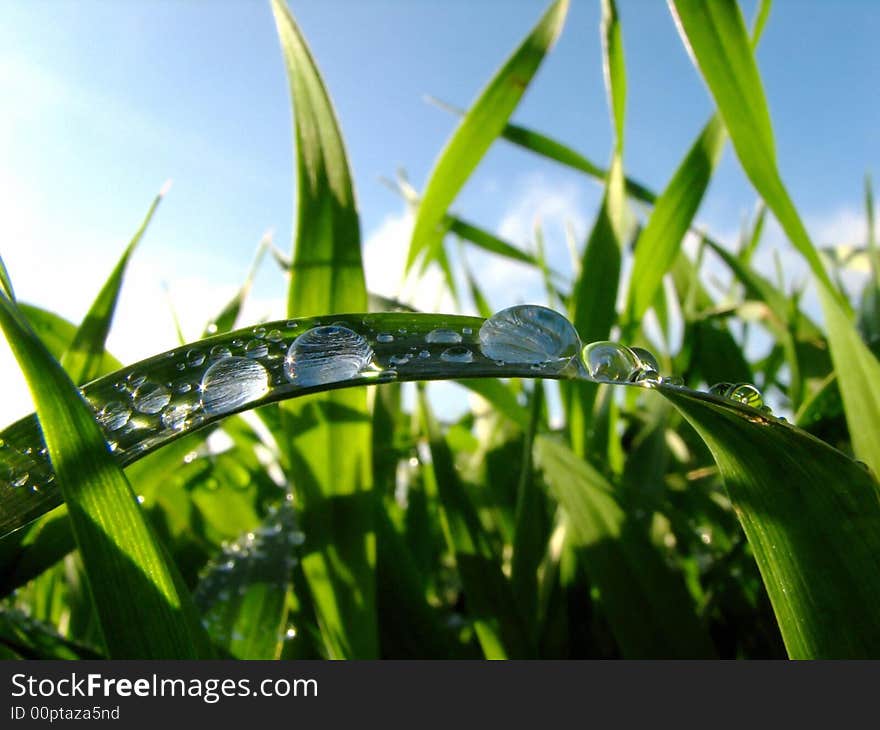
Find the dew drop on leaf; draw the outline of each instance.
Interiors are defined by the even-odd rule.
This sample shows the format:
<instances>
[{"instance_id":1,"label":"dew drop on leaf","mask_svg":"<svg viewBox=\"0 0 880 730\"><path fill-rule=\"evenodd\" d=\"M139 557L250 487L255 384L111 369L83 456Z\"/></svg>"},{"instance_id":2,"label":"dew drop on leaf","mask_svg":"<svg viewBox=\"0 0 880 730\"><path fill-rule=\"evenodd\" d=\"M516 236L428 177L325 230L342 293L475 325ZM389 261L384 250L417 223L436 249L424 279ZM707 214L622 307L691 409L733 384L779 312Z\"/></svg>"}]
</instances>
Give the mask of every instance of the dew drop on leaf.
<instances>
[{"instance_id":1,"label":"dew drop on leaf","mask_svg":"<svg viewBox=\"0 0 880 730\"><path fill-rule=\"evenodd\" d=\"M209 367L203 376L200 387L201 393L201 403L206 414L211 415L227 413L263 396L269 390L269 378L266 369L256 361L243 357L229 357L216 362Z\"/></svg>"},{"instance_id":2,"label":"dew drop on leaf","mask_svg":"<svg viewBox=\"0 0 880 730\"><path fill-rule=\"evenodd\" d=\"M534 305L519 305L503 310L484 322L479 331L480 346L484 356L492 360L523 364L567 363L577 354L580 342L577 333L571 323L560 314L548 308Z\"/></svg>"},{"instance_id":3,"label":"dew drop on leaf","mask_svg":"<svg viewBox=\"0 0 880 730\"><path fill-rule=\"evenodd\" d=\"M583 350L583 358L584 364L590 377L601 382L614 383L631 382L634 377L638 375L641 365L638 357L627 347L618 343L607 341L598 341L586 345Z\"/></svg>"},{"instance_id":4,"label":"dew drop on leaf","mask_svg":"<svg viewBox=\"0 0 880 730\"><path fill-rule=\"evenodd\" d=\"M361 335L346 327L335 325L314 327L296 338L289 348L284 365L284 372L290 382L303 387L309 387L351 379L356 376L368 366L373 358L373 351L366 339Z\"/></svg>"}]
</instances>

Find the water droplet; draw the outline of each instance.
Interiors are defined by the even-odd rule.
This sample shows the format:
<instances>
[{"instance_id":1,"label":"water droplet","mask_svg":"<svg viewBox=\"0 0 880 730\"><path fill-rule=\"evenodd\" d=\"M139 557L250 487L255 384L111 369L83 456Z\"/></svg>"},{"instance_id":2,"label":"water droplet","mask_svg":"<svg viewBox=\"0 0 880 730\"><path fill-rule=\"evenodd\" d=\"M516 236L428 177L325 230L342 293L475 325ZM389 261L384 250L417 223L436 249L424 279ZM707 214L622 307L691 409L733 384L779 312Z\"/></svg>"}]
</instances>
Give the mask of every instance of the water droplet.
<instances>
[{"instance_id":1,"label":"water droplet","mask_svg":"<svg viewBox=\"0 0 880 730\"><path fill-rule=\"evenodd\" d=\"M733 386L733 384L728 382L720 382L709 387L708 392L709 394L724 398Z\"/></svg>"},{"instance_id":2,"label":"water droplet","mask_svg":"<svg viewBox=\"0 0 880 730\"><path fill-rule=\"evenodd\" d=\"M463 340L459 333L449 329L438 328L431 331L425 337L426 343L445 344L458 344Z\"/></svg>"},{"instance_id":3,"label":"water droplet","mask_svg":"<svg viewBox=\"0 0 880 730\"><path fill-rule=\"evenodd\" d=\"M211 322L206 328L206 334L211 335L216 334L218 330L218 326L215 322Z\"/></svg>"},{"instance_id":4,"label":"water droplet","mask_svg":"<svg viewBox=\"0 0 880 730\"><path fill-rule=\"evenodd\" d=\"M265 327L259 326L254 329L253 332L254 337L259 338L264 338L266 334L266 330Z\"/></svg>"},{"instance_id":5,"label":"water droplet","mask_svg":"<svg viewBox=\"0 0 880 730\"><path fill-rule=\"evenodd\" d=\"M131 412L127 405L119 401L111 401L104 406L98 414L98 422L108 431L114 431L124 426L128 421L131 415Z\"/></svg>"},{"instance_id":6,"label":"water droplet","mask_svg":"<svg viewBox=\"0 0 880 730\"><path fill-rule=\"evenodd\" d=\"M640 370L634 378L639 382L655 382L660 380L660 366L655 356L649 351L643 348L637 347L631 347L630 350L635 354L639 361L640 365Z\"/></svg>"},{"instance_id":7,"label":"water droplet","mask_svg":"<svg viewBox=\"0 0 880 730\"><path fill-rule=\"evenodd\" d=\"M273 329L266 334L266 339L270 342L275 343L279 342L283 340L283 336L282 332L278 329Z\"/></svg>"},{"instance_id":8,"label":"water droplet","mask_svg":"<svg viewBox=\"0 0 880 730\"><path fill-rule=\"evenodd\" d=\"M10 481L11 487L21 487L28 483L29 476L29 472L23 472Z\"/></svg>"},{"instance_id":9,"label":"water droplet","mask_svg":"<svg viewBox=\"0 0 880 730\"><path fill-rule=\"evenodd\" d=\"M210 358L216 360L231 357L232 353L228 347L221 345L214 345L209 352Z\"/></svg>"},{"instance_id":10,"label":"water droplet","mask_svg":"<svg viewBox=\"0 0 880 730\"><path fill-rule=\"evenodd\" d=\"M401 355L394 355L389 358L390 364L395 365L401 365L405 364L409 362L411 358L410 354L405 353Z\"/></svg>"},{"instance_id":11,"label":"water droplet","mask_svg":"<svg viewBox=\"0 0 880 730\"><path fill-rule=\"evenodd\" d=\"M532 305L520 305L503 310L484 322L479 331L481 350L486 357L493 360L513 363L532 364L555 363L566 364L577 354L579 347L579 338L572 324L563 316L549 308Z\"/></svg>"},{"instance_id":12,"label":"water droplet","mask_svg":"<svg viewBox=\"0 0 880 730\"><path fill-rule=\"evenodd\" d=\"M739 383L732 387L726 397L732 400L754 408L760 408L764 405L762 395L756 387L747 383Z\"/></svg>"},{"instance_id":13,"label":"water droplet","mask_svg":"<svg viewBox=\"0 0 880 730\"><path fill-rule=\"evenodd\" d=\"M463 346L447 348L440 356L443 361L459 363L469 363L473 361L473 354L471 350Z\"/></svg>"},{"instance_id":14,"label":"water droplet","mask_svg":"<svg viewBox=\"0 0 880 730\"><path fill-rule=\"evenodd\" d=\"M127 385L132 389L134 389L146 382L146 375L136 372L131 372L126 379Z\"/></svg>"},{"instance_id":15,"label":"water droplet","mask_svg":"<svg viewBox=\"0 0 880 730\"><path fill-rule=\"evenodd\" d=\"M178 362L175 367L178 371L182 371L186 369L186 363L184 362Z\"/></svg>"},{"instance_id":16,"label":"water droplet","mask_svg":"<svg viewBox=\"0 0 880 730\"><path fill-rule=\"evenodd\" d=\"M426 350L422 350L421 352L420 350L418 357L421 359L427 359L431 357L430 351Z\"/></svg>"},{"instance_id":17,"label":"water droplet","mask_svg":"<svg viewBox=\"0 0 880 730\"><path fill-rule=\"evenodd\" d=\"M226 413L236 409L264 395L269 390L269 380L267 370L257 362L245 357L227 357L209 366L202 379L200 389L202 393L201 402L205 412L210 415Z\"/></svg>"},{"instance_id":18,"label":"water droplet","mask_svg":"<svg viewBox=\"0 0 880 730\"><path fill-rule=\"evenodd\" d=\"M472 328L468 327L463 327L462 330L462 334L468 336L473 334L473 332Z\"/></svg>"},{"instance_id":19,"label":"water droplet","mask_svg":"<svg viewBox=\"0 0 880 730\"><path fill-rule=\"evenodd\" d=\"M394 336L389 333L380 333L376 338L376 342L384 344L390 343L394 341Z\"/></svg>"},{"instance_id":20,"label":"water droplet","mask_svg":"<svg viewBox=\"0 0 880 730\"><path fill-rule=\"evenodd\" d=\"M268 353L268 345L263 341L258 339L254 339L249 341L245 347L245 353L248 358L255 359L259 359L265 357Z\"/></svg>"},{"instance_id":21,"label":"water droplet","mask_svg":"<svg viewBox=\"0 0 880 730\"><path fill-rule=\"evenodd\" d=\"M191 384L186 381L180 381L174 385L174 392L178 394L183 394L191 390Z\"/></svg>"},{"instance_id":22,"label":"water droplet","mask_svg":"<svg viewBox=\"0 0 880 730\"><path fill-rule=\"evenodd\" d=\"M154 414L158 413L167 406L171 399L171 394L165 386L153 383L144 383L133 393L133 404L135 409L140 412L146 414Z\"/></svg>"},{"instance_id":23,"label":"water droplet","mask_svg":"<svg viewBox=\"0 0 880 730\"><path fill-rule=\"evenodd\" d=\"M285 326L290 329L298 327L298 323L294 320L288 320Z\"/></svg>"},{"instance_id":24,"label":"water droplet","mask_svg":"<svg viewBox=\"0 0 880 730\"><path fill-rule=\"evenodd\" d=\"M179 404L166 407L163 411L161 417L162 424L167 428L177 431L184 429L186 419L191 409L188 404Z\"/></svg>"},{"instance_id":25,"label":"water droplet","mask_svg":"<svg viewBox=\"0 0 880 730\"><path fill-rule=\"evenodd\" d=\"M640 369L640 363L638 358L629 348L618 343L606 341L600 341L585 345L583 352L583 360L590 377L601 382L617 383L622 382L630 382Z\"/></svg>"},{"instance_id":26,"label":"water droplet","mask_svg":"<svg viewBox=\"0 0 880 730\"><path fill-rule=\"evenodd\" d=\"M187 365L191 367L199 367L205 362L205 355L200 351L196 349L189 349L186 354L185 357Z\"/></svg>"},{"instance_id":27,"label":"water droplet","mask_svg":"<svg viewBox=\"0 0 880 730\"><path fill-rule=\"evenodd\" d=\"M348 328L336 325L315 327L300 335L291 345L284 363L285 376L293 383L306 387L349 379L354 377L369 365L373 357L373 351L364 337Z\"/></svg>"}]
</instances>

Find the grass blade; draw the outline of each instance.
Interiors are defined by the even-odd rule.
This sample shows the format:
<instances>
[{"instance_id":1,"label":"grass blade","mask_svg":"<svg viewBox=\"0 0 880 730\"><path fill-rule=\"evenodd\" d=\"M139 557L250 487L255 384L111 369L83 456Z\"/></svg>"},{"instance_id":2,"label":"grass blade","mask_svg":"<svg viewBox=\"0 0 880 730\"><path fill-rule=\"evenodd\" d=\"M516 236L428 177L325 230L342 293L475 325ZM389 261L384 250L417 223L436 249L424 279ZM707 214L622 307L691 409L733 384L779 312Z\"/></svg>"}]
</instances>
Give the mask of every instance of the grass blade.
<instances>
[{"instance_id":1,"label":"grass blade","mask_svg":"<svg viewBox=\"0 0 880 730\"><path fill-rule=\"evenodd\" d=\"M358 390L324 394L283 409L287 448L307 542L302 568L309 582L327 653L332 657L371 658L379 655L375 586L375 559L374 510L371 503L370 427L365 392ZM360 248L360 228L346 153L330 98L305 41L287 7L277 0L272 5L289 78L294 110L297 194L296 234L287 312L291 317L366 310L367 298Z\"/></svg>"},{"instance_id":2,"label":"grass blade","mask_svg":"<svg viewBox=\"0 0 880 730\"><path fill-rule=\"evenodd\" d=\"M880 469L880 364L862 341L851 320L849 307L831 281L785 187L776 163L775 146L768 108L754 56L749 44L739 6L732 0L705 3L698 0L672 0L671 7L682 37L707 83L727 128L738 157L747 175L779 222L791 242L806 260L818 281L820 297L828 328L828 339L833 362L837 373L855 453L877 473Z\"/></svg>"},{"instance_id":3,"label":"grass blade","mask_svg":"<svg viewBox=\"0 0 880 730\"><path fill-rule=\"evenodd\" d=\"M131 257L147 229L160 203L170 187L170 181L163 186L154 199L140 227L134 235L87 313L70 346L61 359L62 365L76 384L81 384L91 380L102 372L102 360L105 355L105 344L113 319L126 268Z\"/></svg>"},{"instance_id":4,"label":"grass blade","mask_svg":"<svg viewBox=\"0 0 880 730\"><path fill-rule=\"evenodd\" d=\"M806 433L749 409L744 409L706 395L689 393L667 386L660 389L701 435L711 449L763 576L789 655L793 658L841 658L877 656L880 651L880 616L875 608L880 598L880 579L876 562L880 549L880 504L877 483L861 465Z\"/></svg>"},{"instance_id":5,"label":"grass blade","mask_svg":"<svg viewBox=\"0 0 880 730\"><path fill-rule=\"evenodd\" d=\"M442 242L444 220L447 210L468 178L504 127L519 102L532 78L561 31L568 8L568 0L555 0L536 26L492 79L468 111L444 149L432 171L417 212L407 260L407 269L411 268L418 258L425 253L425 263L435 258Z\"/></svg>"},{"instance_id":6,"label":"grass blade","mask_svg":"<svg viewBox=\"0 0 880 730\"><path fill-rule=\"evenodd\" d=\"M190 598L181 587L172 565L168 563L125 477L109 450L98 426L75 386L35 335L9 298L0 297L0 322L31 389L52 463L67 506L79 550L88 576L89 587L109 655L116 658L172 658L204 656L208 650Z\"/></svg>"}]
</instances>

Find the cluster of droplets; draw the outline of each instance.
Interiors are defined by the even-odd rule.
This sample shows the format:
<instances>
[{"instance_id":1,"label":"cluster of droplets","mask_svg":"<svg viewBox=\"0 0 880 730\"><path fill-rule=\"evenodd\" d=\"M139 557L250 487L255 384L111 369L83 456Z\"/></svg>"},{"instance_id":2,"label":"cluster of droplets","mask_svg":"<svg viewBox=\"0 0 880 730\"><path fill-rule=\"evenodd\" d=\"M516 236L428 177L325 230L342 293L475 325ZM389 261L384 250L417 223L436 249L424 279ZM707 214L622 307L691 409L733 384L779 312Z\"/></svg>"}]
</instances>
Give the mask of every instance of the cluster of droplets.
<instances>
[{"instance_id":1,"label":"cluster of droplets","mask_svg":"<svg viewBox=\"0 0 880 730\"><path fill-rule=\"evenodd\" d=\"M681 383L675 379L661 376L658 361L648 350L607 341L582 344L574 327L564 316L543 306L520 305L500 311L479 325L455 327L443 322L428 331L401 320L412 328L388 329L388 320L364 315L357 323L350 317L336 321L296 320L259 326L216 338L216 344L179 348L122 372L124 377L100 379L83 390L111 447L124 465L168 440L224 416L272 399L282 398L299 392L363 379L384 382L398 378L492 376L503 366L505 376L515 375L589 379L597 382L651 385ZM51 481L52 473L34 417L3 432L16 447L12 448L0 439L0 481L11 487L29 485L32 490ZM760 393L752 385L721 383L709 392L758 409L764 407Z\"/></svg>"},{"instance_id":2,"label":"cluster of droplets","mask_svg":"<svg viewBox=\"0 0 880 730\"><path fill-rule=\"evenodd\" d=\"M230 602L244 599L250 591L266 586L282 590L286 589L297 561L296 552L306 539L304 533L298 529L295 511L289 497L278 507L270 508L266 518L258 528L241 536L238 540L223 545L220 554L203 569L193 598L202 613L205 626L212 638L226 645L244 638L234 634L234 626L227 620Z\"/></svg>"}]
</instances>

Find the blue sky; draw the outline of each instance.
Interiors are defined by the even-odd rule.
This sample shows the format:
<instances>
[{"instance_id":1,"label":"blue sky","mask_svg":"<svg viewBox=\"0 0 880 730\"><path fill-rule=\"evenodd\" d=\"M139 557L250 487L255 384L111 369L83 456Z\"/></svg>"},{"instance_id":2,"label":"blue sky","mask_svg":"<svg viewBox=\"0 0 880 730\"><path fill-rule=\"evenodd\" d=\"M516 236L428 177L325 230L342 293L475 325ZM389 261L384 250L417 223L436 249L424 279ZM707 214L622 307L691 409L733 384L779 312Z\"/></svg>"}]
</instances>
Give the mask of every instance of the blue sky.
<instances>
[{"instance_id":1,"label":"blue sky","mask_svg":"<svg viewBox=\"0 0 880 730\"><path fill-rule=\"evenodd\" d=\"M0 246L20 296L74 319L81 317L155 193L168 178L175 180L133 265L110 344L127 361L176 344L161 286L166 284L189 336L196 336L206 318L219 309L240 281L262 232L273 228L278 246L289 251L294 196L288 90L269 5L256 1L64 2L6 0L0 7ZM537 0L291 0L290 5L313 50L338 111L355 177L371 287L395 290L408 225L401 202L377 181L402 166L421 188L456 119L423 102L425 92L462 106L470 102L540 15L547 3ZM880 107L877 97L879 5L869 1L776 0L758 55L773 117L781 169L818 242L858 243L863 236L862 177L880 161ZM713 109L707 93L682 46L665 3L655 0L619 0L629 78L625 162L629 174L660 189ZM583 177L499 142L490 152L454 205L459 214L526 244L536 214L545 223L554 259L568 261L561 232L569 221L582 239L595 211L599 189ZM608 158L610 131L601 74L598 0L573 0L566 27L513 119L559 138L602 164ZM728 148L698 220L731 242L743 216L753 209L755 197ZM474 257L489 274L491 300L497 308L534 297L529 275ZM266 265L247 317L283 316L283 280ZM767 246L786 246L772 229ZM0 368L8 373L10 356L2 350ZM447 300L422 298L422 306L443 305Z\"/></svg>"}]
</instances>

